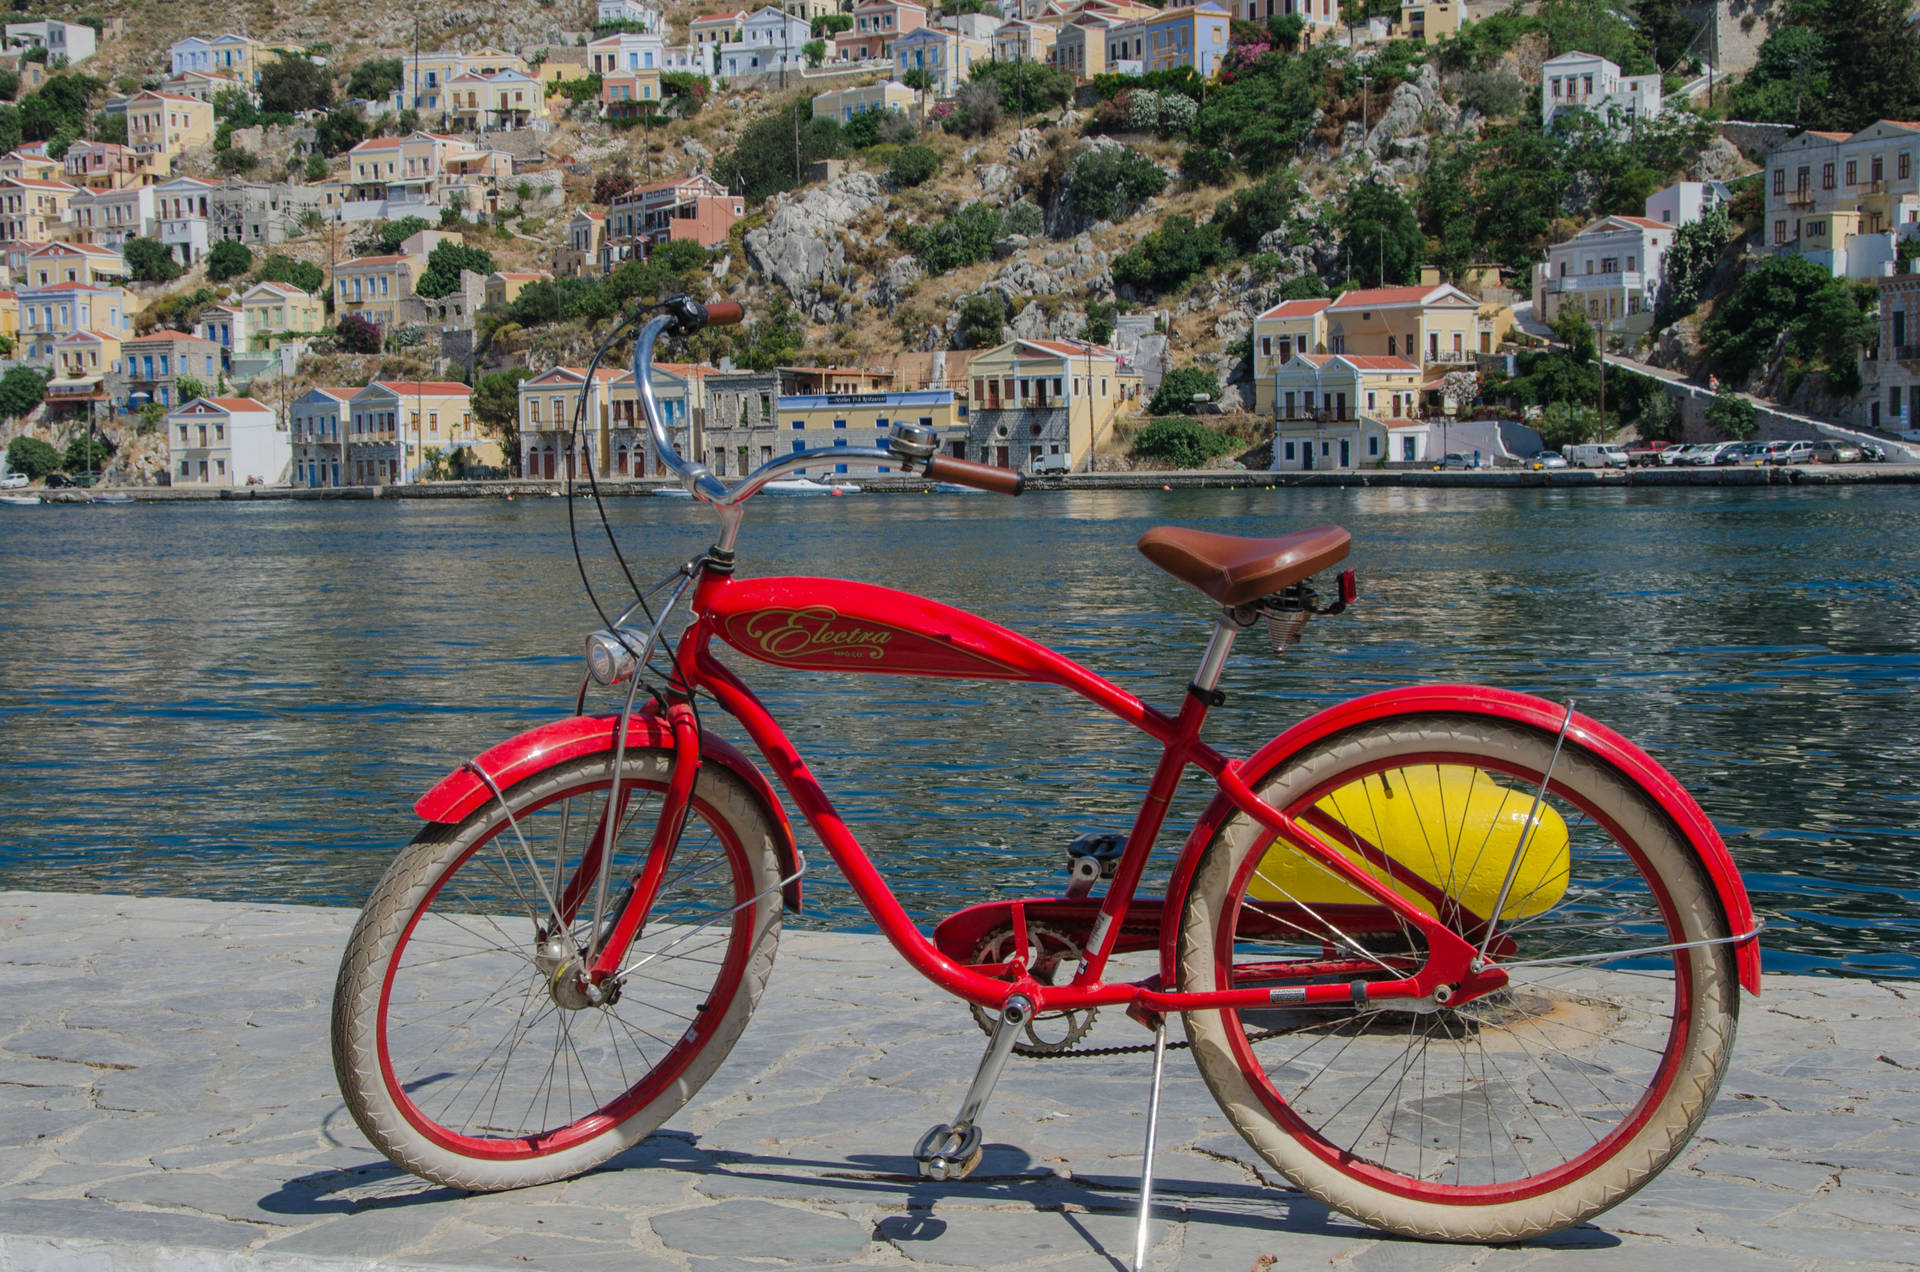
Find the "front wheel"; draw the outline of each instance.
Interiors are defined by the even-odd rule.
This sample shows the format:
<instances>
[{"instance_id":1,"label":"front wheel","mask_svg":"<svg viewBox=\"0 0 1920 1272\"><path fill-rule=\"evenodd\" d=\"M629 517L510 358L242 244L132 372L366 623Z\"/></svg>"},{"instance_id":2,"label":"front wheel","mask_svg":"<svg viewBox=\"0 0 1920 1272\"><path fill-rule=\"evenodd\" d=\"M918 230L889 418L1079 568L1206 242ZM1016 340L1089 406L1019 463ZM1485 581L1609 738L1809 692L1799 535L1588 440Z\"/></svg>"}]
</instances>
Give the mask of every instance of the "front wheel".
<instances>
[{"instance_id":1,"label":"front wheel","mask_svg":"<svg viewBox=\"0 0 1920 1272\"><path fill-rule=\"evenodd\" d=\"M1380 1002L1367 1007L1189 1012L1185 1026L1204 1079L1236 1128L1273 1165L1315 1198L1375 1226L1424 1239L1500 1242L1536 1237L1588 1219L1646 1184L1681 1150L1705 1116L1730 1057L1738 1005L1733 955L1722 941L1726 923L1706 871L1654 798L1606 762L1569 744L1555 760L1553 733L1465 715L1416 714L1350 729L1306 749L1260 786L1263 797L1423 910L1444 920L1508 974L1506 988L1461 1004ZM1426 954L1420 931L1243 817L1235 817L1207 848L1183 904L1178 946L1179 987L1188 991L1395 979L1418 969Z\"/></svg>"},{"instance_id":2,"label":"front wheel","mask_svg":"<svg viewBox=\"0 0 1920 1272\"><path fill-rule=\"evenodd\" d=\"M634 747L625 756L604 894L598 885L609 807L611 754L566 762L528 778L455 825L431 825L399 855L377 886L350 939L335 990L332 1033L336 1072L346 1104L368 1139L399 1166L435 1182L471 1191L527 1187L576 1174L641 1140L682 1107L718 1067L744 1029L772 969L782 905L773 815L743 783L717 766L703 766L672 862L616 982L588 1002L571 959L611 926L648 850L672 763L670 750Z\"/></svg>"}]
</instances>

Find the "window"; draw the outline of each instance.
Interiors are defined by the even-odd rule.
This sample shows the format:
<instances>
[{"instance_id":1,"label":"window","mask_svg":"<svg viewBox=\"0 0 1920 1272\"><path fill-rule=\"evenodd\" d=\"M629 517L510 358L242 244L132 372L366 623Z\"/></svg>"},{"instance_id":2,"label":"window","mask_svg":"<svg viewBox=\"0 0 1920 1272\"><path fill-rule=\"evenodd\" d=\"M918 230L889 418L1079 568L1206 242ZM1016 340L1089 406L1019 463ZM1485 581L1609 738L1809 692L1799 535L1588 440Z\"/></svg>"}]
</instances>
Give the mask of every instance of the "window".
<instances>
[{"instance_id":1,"label":"window","mask_svg":"<svg viewBox=\"0 0 1920 1272\"><path fill-rule=\"evenodd\" d=\"M1368 438L1368 448L1367 452L1370 457L1377 457L1379 453L1379 440L1378 436L1370 435Z\"/></svg>"},{"instance_id":2,"label":"window","mask_svg":"<svg viewBox=\"0 0 1920 1272\"><path fill-rule=\"evenodd\" d=\"M791 428L795 430L802 430L805 426L804 421L800 420L793 420L791 423Z\"/></svg>"},{"instance_id":3,"label":"window","mask_svg":"<svg viewBox=\"0 0 1920 1272\"><path fill-rule=\"evenodd\" d=\"M1897 158L1897 171L1898 179L1902 181L1910 180L1912 173L1912 156L1910 152L1901 152Z\"/></svg>"},{"instance_id":4,"label":"window","mask_svg":"<svg viewBox=\"0 0 1920 1272\"><path fill-rule=\"evenodd\" d=\"M1831 161L1822 165L1822 189L1831 190L1835 188L1835 166Z\"/></svg>"},{"instance_id":5,"label":"window","mask_svg":"<svg viewBox=\"0 0 1920 1272\"><path fill-rule=\"evenodd\" d=\"M1284 445L1284 459L1287 461L1293 461L1296 457L1296 443L1292 441L1287 441Z\"/></svg>"},{"instance_id":6,"label":"window","mask_svg":"<svg viewBox=\"0 0 1920 1272\"><path fill-rule=\"evenodd\" d=\"M1786 222L1783 218L1775 221L1774 244L1783 244L1787 242Z\"/></svg>"},{"instance_id":7,"label":"window","mask_svg":"<svg viewBox=\"0 0 1920 1272\"><path fill-rule=\"evenodd\" d=\"M843 418L836 418L833 422L833 428L837 430L844 430L847 426L847 421Z\"/></svg>"},{"instance_id":8,"label":"window","mask_svg":"<svg viewBox=\"0 0 1920 1272\"><path fill-rule=\"evenodd\" d=\"M1777 196L1785 195L1785 188L1786 174L1784 167L1773 171L1773 194Z\"/></svg>"}]
</instances>

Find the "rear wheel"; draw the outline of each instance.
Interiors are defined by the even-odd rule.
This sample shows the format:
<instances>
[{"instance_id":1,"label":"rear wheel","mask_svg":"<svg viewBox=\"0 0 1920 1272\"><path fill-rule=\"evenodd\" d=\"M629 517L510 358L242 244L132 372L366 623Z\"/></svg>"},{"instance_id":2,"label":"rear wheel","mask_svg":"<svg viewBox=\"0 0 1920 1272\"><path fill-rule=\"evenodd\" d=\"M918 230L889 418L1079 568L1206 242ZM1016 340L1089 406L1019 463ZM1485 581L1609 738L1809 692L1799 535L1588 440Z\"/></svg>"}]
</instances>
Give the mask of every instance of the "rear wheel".
<instances>
[{"instance_id":1,"label":"rear wheel","mask_svg":"<svg viewBox=\"0 0 1920 1272\"><path fill-rule=\"evenodd\" d=\"M1378 1227L1432 1240L1511 1241L1559 1230L1607 1209L1652 1179L1688 1141L1711 1104L1731 1052L1738 1003L1732 955L1727 945L1670 948L1729 935L1708 875L1654 798L1613 767L1570 745L1553 761L1553 734L1475 717L1421 714L1356 728L1310 747L1262 785L1263 796L1428 913L1440 916L1508 973L1507 988L1458 1005L1381 1003L1371 1007L1189 1012L1185 1025L1203 1076L1234 1125L1268 1161L1316 1198ZM1178 954L1182 990L1399 978L1424 962L1425 942L1411 925L1244 818L1235 818L1207 849L1183 904Z\"/></svg>"},{"instance_id":2,"label":"rear wheel","mask_svg":"<svg viewBox=\"0 0 1920 1272\"><path fill-rule=\"evenodd\" d=\"M584 997L574 960L613 920L647 853L672 762L670 751L636 748L626 754L604 903L596 884L610 786L611 754L562 763L507 790L512 821L493 798L457 826L432 825L398 857L378 884L349 942L336 987L332 1024L335 1067L345 1101L366 1136L393 1161L415 1174L456 1188L489 1190L529 1186L576 1174L644 1138L687 1102L725 1058L747 1023L771 970L782 907L773 815L743 783L715 765L703 768L670 868L615 983L602 985L598 1003Z\"/></svg>"}]
</instances>

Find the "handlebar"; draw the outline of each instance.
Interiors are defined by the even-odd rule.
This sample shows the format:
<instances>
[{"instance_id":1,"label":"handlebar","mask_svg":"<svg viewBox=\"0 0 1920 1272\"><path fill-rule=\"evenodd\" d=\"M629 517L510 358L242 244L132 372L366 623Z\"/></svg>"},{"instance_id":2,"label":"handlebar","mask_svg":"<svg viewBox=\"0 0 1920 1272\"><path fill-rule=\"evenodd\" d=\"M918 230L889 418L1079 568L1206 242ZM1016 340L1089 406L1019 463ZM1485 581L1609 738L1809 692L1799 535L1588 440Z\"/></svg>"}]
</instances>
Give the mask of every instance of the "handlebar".
<instances>
[{"instance_id":1,"label":"handlebar","mask_svg":"<svg viewBox=\"0 0 1920 1272\"><path fill-rule=\"evenodd\" d=\"M718 507L724 519L720 547L730 551L740 515L739 504L782 473L819 461L844 462L855 458L898 463L904 472L912 472L917 462L927 479L954 483L994 493L1017 495L1024 489L1024 476L1018 472L933 453L934 433L917 425L896 424L889 449L841 447L795 454L769 461L730 488L698 460L682 457L666 431L651 382L652 353L659 336L668 330L685 337L707 327L738 324L744 318L743 308L738 302L720 301L704 305L682 294L660 303L660 313L646 323L638 333L632 357L631 370L656 456L686 487L695 498Z\"/></svg>"}]
</instances>

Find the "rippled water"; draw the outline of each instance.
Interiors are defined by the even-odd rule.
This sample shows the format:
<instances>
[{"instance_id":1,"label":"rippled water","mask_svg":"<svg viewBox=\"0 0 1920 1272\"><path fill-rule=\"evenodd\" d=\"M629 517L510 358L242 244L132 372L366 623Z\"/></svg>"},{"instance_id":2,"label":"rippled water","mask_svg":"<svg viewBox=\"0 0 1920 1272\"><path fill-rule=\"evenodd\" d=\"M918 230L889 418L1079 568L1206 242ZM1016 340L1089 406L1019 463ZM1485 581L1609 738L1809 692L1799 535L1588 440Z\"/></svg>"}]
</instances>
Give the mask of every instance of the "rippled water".
<instances>
[{"instance_id":1,"label":"rippled water","mask_svg":"<svg viewBox=\"0 0 1920 1272\"><path fill-rule=\"evenodd\" d=\"M828 573L908 588L968 607L1063 649L1152 701L1174 705L1207 633L1207 604L1138 558L1131 543L1147 526L1172 521L1234 533L1273 533L1334 520L1353 530L1363 598L1350 614L1316 623L1283 663L1246 638L1222 685L1230 699L1208 728L1216 743L1247 749L1321 704L1387 685L1457 678L1565 698L1646 746L1683 780L1722 829L1766 918L1770 967L1920 976L1920 711L1920 496L1907 487L1851 490L1339 490L880 497L755 502L742 543L742 574ZM0 885L356 905L413 825L410 801L443 772L502 736L572 709L580 635L596 624L573 570L562 499L512 501L151 505L0 510ZM1153 757L1141 738L1058 690L887 678L819 678L743 666L920 918L991 896L1059 888L1063 845L1081 830L1126 829ZM609 504L624 541L650 575L694 554L709 538L703 511L679 501L628 499ZM819 856L806 922L858 928L866 919ZM1205 792L1194 782L1176 812L1192 814ZM595 578L614 577L600 539Z\"/></svg>"}]
</instances>

